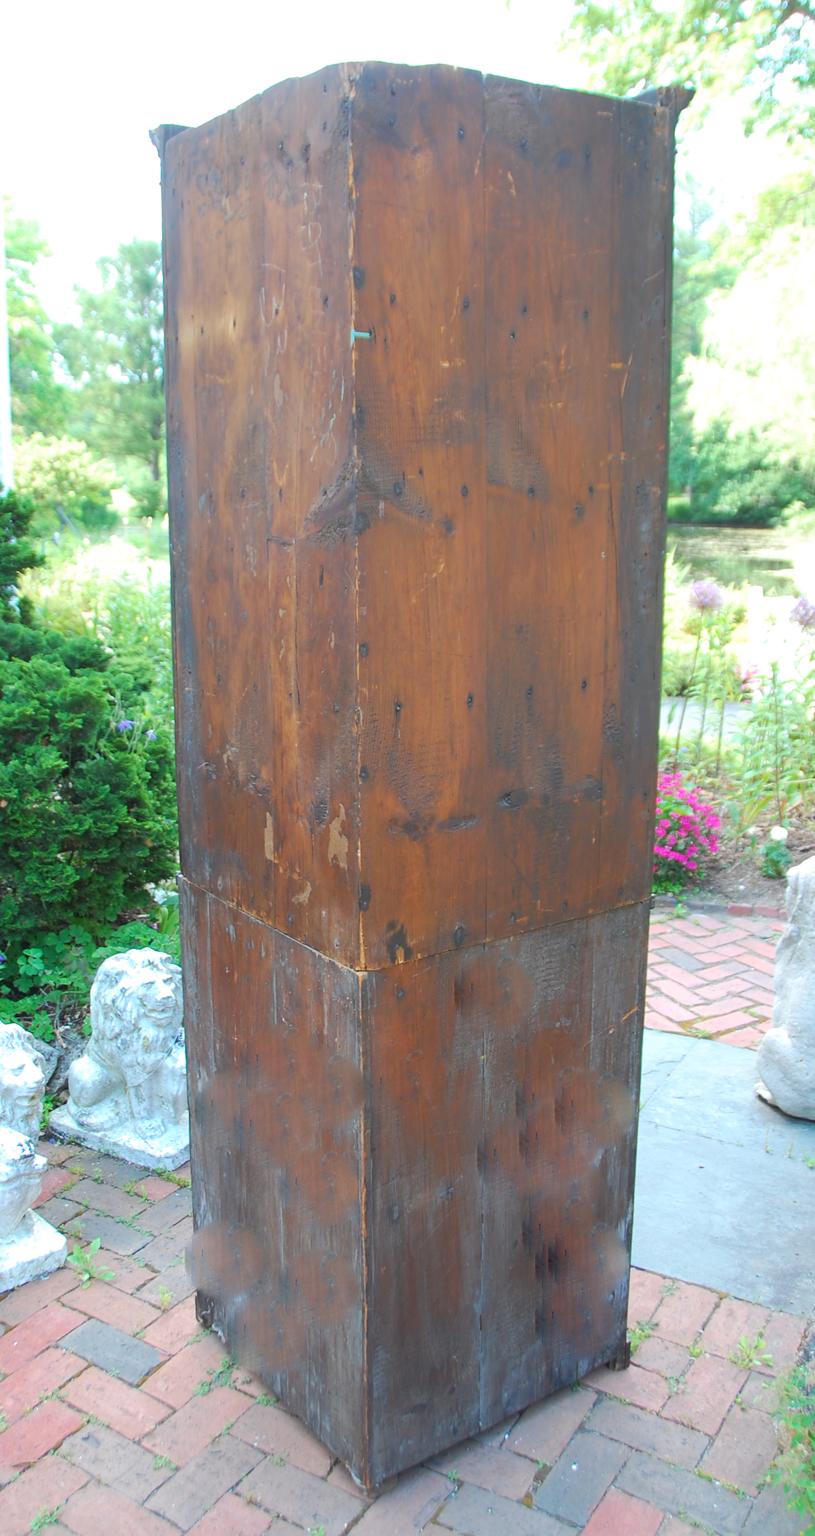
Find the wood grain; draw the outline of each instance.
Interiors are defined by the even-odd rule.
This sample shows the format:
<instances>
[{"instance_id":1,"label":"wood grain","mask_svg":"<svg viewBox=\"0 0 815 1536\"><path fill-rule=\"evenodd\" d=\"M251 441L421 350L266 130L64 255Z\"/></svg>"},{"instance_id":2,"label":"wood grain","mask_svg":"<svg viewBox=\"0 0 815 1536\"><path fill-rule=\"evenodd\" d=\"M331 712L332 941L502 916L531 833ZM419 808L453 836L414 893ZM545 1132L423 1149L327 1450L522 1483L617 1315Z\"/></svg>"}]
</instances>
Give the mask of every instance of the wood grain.
<instances>
[{"instance_id":1,"label":"wood grain","mask_svg":"<svg viewBox=\"0 0 815 1536\"><path fill-rule=\"evenodd\" d=\"M170 494L185 976L199 1313L369 1487L624 1353L656 763L667 412L673 129L682 93L624 102L451 70L361 63L286 82L205 127L156 135L163 156Z\"/></svg>"}]
</instances>

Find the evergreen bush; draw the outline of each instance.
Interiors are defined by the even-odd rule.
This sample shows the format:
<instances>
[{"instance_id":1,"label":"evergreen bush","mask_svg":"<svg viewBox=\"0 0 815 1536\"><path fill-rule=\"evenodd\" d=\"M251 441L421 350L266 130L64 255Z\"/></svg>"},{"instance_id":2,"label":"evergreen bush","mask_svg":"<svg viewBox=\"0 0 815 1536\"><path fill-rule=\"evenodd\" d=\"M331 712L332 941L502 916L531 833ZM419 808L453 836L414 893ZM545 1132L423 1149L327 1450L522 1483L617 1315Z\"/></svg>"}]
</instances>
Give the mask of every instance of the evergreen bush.
<instances>
[{"instance_id":1,"label":"evergreen bush","mask_svg":"<svg viewBox=\"0 0 815 1536\"><path fill-rule=\"evenodd\" d=\"M174 871L177 839L171 739L164 722L143 717L144 686L91 636L67 636L34 621L30 609L16 592L20 572L38 562L27 536L33 507L11 493L0 497L0 946L9 960L7 976L13 977L16 958L44 936L76 923L98 933L127 912L145 904L145 885L165 879Z\"/></svg>"}]
</instances>

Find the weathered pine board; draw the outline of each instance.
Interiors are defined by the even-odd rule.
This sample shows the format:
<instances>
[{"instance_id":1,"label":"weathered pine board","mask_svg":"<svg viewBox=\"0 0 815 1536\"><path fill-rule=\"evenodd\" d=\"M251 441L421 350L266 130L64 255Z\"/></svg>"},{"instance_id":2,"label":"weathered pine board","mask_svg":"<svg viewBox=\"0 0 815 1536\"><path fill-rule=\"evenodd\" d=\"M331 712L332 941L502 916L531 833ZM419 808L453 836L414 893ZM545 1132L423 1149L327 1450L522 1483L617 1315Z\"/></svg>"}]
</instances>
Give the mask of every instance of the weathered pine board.
<instances>
[{"instance_id":1,"label":"weathered pine board","mask_svg":"<svg viewBox=\"0 0 815 1536\"><path fill-rule=\"evenodd\" d=\"M185 972L199 1311L369 1487L624 1353L657 736L674 122L682 94L622 102L447 69L343 64L274 88L207 126L162 134L170 490Z\"/></svg>"},{"instance_id":2,"label":"weathered pine board","mask_svg":"<svg viewBox=\"0 0 815 1536\"><path fill-rule=\"evenodd\" d=\"M182 881L183 920L189 965L185 975L196 1227L195 1272L207 1320L216 1322L230 1348L370 1486L492 1424L617 1355L624 1348L640 1046L644 967L627 964L633 950L644 954L645 904L363 974L338 964Z\"/></svg>"},{"instance_id":3,"label":"weathered pine board","mask_svg":"<svg viewBox=\"0 0 815 1536\"><path fill-rule=\"evenodd\" d=\"M165 148L171 468L184 868L193 879L313 947L363 969L641 900L648 890L655 762L667 384L672 128L670 109L453 72L368 65L330 70L274 89L213 124L174 135Z\"/></svg>"}]
</instances>

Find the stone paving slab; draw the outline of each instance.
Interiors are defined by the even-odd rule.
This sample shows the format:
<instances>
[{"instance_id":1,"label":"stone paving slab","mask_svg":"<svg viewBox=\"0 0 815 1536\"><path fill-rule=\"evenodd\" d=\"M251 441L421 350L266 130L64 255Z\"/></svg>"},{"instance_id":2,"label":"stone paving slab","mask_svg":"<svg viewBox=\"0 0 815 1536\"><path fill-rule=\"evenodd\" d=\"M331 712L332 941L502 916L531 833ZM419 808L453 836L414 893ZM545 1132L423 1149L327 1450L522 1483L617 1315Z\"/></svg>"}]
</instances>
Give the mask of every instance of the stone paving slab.
<instances>
[{"instance_id":1,"label":"stone paving slab","mask_svg":"<svg viewBox=\"0 0 815 1536\"><path fill-rule=\"evenodd\" d=\"M755 1059L750 1051L732 1051L726 1044L645 1031L633 1243L635 1265L715 1288L744 1300L796 1312L813 1307L813 1257L815 1253L815 1123L791 1119L755 1097Z\"/></svg>"},{"instance_id":2,"label":"stone paving slab","mask_svg":"<svg viewBox=\"0 0 815 1536\"><path fill-rule=\"evenodd\" d=\"M399 1478L394 1488L370 1502L326 1449L245 1371L225 1361L223 1344L197 1326L184 1259L190 1224L186 1169L167 1179L82 1149L42 1143L55 1172L46 1204L87 1242L97 1231L105 1243L96 1261L114 1277L86 1285L68 1268L0 1299L0 1405L9 1423L0 1433L0 1533L15 1536L41 1529L81 1536L314 1536L403 1536L446 1531L465 1536L691 1536L700 1530L719 1536L797 1536L803 1525L767 1477L776 1453L779 1383L796 1361L815 1296L806 1271L815 1175L807 1160L814 1128L787 1121L752 1097L754 1025L740 1025L713 1042L693 1034L712 1006L757 1017L759 981L779 926L765 920L694 916L655 924L656 950L669 950L653 980L663 1006L673 1005L661 982L696 993L697 1010L685 1026L672 1019L646 1032L635 1253L648 1267L633 1270L631 1288L632 1364L626 1372L603 1371ZM741 967L749 988L731 989Z\"/></svg>"}]
</instances>

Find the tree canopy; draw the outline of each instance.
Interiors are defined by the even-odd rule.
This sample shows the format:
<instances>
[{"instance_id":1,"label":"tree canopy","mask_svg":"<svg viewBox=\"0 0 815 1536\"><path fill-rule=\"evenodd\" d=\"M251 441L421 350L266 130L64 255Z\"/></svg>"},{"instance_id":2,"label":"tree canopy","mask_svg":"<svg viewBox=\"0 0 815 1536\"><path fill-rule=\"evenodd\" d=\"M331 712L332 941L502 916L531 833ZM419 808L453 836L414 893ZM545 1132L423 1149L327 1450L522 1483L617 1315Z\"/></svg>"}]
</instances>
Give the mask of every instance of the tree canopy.
<instances>
[{"instance_id":1,"label":"tree canopy","mask_svg":"<svg viewBox=\"0 0 815 1536\"><path fill-rule=\"evenodd\" d=\"M37 293L36 270L38 263L50 253L35 221L16 217L6 202L5 223L5 243L12 408L14 424L24 432L59 432L64 427L67 409L66 389L55 373L55 345L53 331Z\"/></svg>"},{"instance_id":2,"label":"tree canopy","mask_svg":"<svg viewBox=\"0 0 815 1536\"><path fill-rule=\"evenodd\" d=\"M152 503L144 510L157 511L163 504L164 397L163 374L163 307L160 245L152 241L136 241L120 246L116 256L99 260L101 286L97 290L77 289L80 322L58 328L58 344L64 363L76 387L72 397L70 421L75 436L81 438L99 456L128 462L138 481L133 488Z\"/></svg>"},{"instance_id":3,"label":"tree canopy","mask_svg":"<svg viewBox=\"0 0 815 1536\"><path fill-rule=\"evenodd\" d=\"M741 90L749 100L748 123L763 120L792 136L815 138L815 7L804 0L680 0L670 8L658 0L619 0L603 5L593 0L575 0L574 21L597 79L615 94L623 95L661 82L707 87L708 91Z\"/></svg>"}]
</instances>

